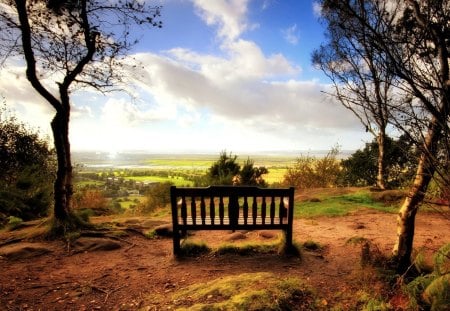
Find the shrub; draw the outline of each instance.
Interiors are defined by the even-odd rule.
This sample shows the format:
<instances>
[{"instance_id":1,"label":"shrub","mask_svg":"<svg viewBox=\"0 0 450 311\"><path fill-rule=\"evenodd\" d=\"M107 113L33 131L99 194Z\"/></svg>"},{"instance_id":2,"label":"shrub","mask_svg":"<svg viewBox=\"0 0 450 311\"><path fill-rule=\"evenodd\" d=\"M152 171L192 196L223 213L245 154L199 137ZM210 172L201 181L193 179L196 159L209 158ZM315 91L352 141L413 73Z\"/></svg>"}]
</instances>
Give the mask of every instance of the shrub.
<instances>
[{"instance_id":1,"label":"shrub","mask_svg":"<svg viewBox=\"0 0 450 311\"><path fill-rule=\"evenodd\" d=\"M54 153L50 150L47 142L39 137L39 133L33 131L27 128L25 124L21 123L13 116L9 115L5 107L0 107L0 216L0 224L6 224L8 215L28 220L46 216L52 201L52 184L54 179L55 165Z\"/></svg>"},{"instance_id":2,"label":"shrub","mask_svg":"<svg viewBox=\"0 0 450 311\"><path fill-rule=\"evenodd\" d=\"M220 185L242 185L267 187L267 182L263 179L263 175L268 174L268 169L262 166L260 167L254 167L254 161L249 158L245 161L242 167L237 163L237 156L231 153L228 155L225 150L220 153L219 159L209 168L207 175L203 178L198 178L193 182L197 186Z\"/></svg>"},{"instance_id":3,"label":"shrub","mask_svg":"<svg viewBox=\"0 0 450 311\"><path fill-rule=\"evenodd\" d=\"M417 164L417 157L412 143L409 138L405 136L401 136L397 140L387 137L385 149L385 173L384 177L387 187L392 188L407 187L410 183L414 175ZM378 145L375 138L372 142L366 144L363 149L358 150L346 159L342 160L342 166L343 170L340 177L340 183L345 186L375 186L377 174Z\"/></svg>"},{"instance_id":4,"label":"shrub","mask_svg":"<svg viewBox=\"0 0 450 311\"><path fill-rule=\"evenodd\" d=\"M290 186L303 189L307 188L330 187L336 187L338 181L341 169L340 164L337 158L339 151L339 147L335 147L323 158L317 159L316 157L308 155L298 157L293 167L288 168L288 169L284 176L283 185Z\"/></svg>"},{"instance_id":5,"label":"shrub","mask_svg":"<svg viewBox=\"0 0 450 311\"><path fill-rule=\"evenodd\" d=\"M423 275L417 277L404 287L405 292L410 296L410 306L416 309L420 309L424 308L434 310L446 310L450 309L450 247L450 242L438 250L434 257L434 269L431 273Z\"/></svg>"},{"instance_id":6,"label":"shrub","mask_svg":"<svg viewBox=\"0 0 450 311\"><path fill-rule=\"evenodd\" d=\"M109 203L100 190L92 190L88 189L75 193L73 200L73 208L76 210L90 210L93 215L101 215L110 213L109 207Z\"/></svg>"},{"instance_id":7,"label":"shrub","mask_svg":"<svg viewBox=\"0 0 450 311\"><path fill-rule=\"evenodd\" d=\"M164 182L162 183L156 183L152 185L149 189L146 194L146 200L142 203L137 206L137 210L142 213L147 213L152 212L159 208L165 207L166 205L170 203L170 188L174 184L170 182Z\"/></svg>"},{"instance_id":8,"label":"shrub","mask_svg":"<svg viewBox=\"0 0 450 311\"><path fill-rule=\"evenodd\" d=\"M20 227L20 226L23 222L24 221L20 218L13 216L9 216L8 220L8 224L7 224L9 229L12 230L16 229L16 228Z\"/></svg>"}]
</instances>

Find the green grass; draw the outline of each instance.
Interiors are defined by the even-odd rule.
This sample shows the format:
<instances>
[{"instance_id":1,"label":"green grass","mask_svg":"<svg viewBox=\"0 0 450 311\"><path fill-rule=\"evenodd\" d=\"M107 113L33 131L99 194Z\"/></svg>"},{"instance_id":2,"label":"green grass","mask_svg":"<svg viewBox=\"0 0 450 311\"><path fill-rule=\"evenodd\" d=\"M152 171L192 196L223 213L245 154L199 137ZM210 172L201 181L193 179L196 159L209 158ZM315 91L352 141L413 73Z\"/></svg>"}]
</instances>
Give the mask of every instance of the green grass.
<instances>
[{"instance_id":1,"label":"green grass","mask_svg":"<svg viewBox=\"0 0 450 311\"><path fill-rule=\"evenodd\" d=\"M105 185L105 183L104 181L90 180L84 180L80 181L76 181L75 183L77 187L82 188L89 187L87 186L101 187Z\"/></svg>"},{"instance_id":2,"label":"green grass","mask_svg":"<svg viewBox=\"0 0 450 311\"><path fill-rule=\"evenodd\" d=\"M179 310L292 310L313 310L315 306L315 295L312 290L308 287L298 278L280 278L271 273L263 272L257 273L247 273L223 277L206 282L198 283L176 291L170 298L172 305L168 308Z\"/></svg>"},{"instance_id":3,"label":"green grass","mask_svg":"<svg viewBox=\"0 0 450 311\"><path fill-rule=\"evenodd\" d=\"M161 167L178 168L200 169L201 168L207 169L217 160L213 158L209 159L195 158L188 158L184 159L180 158L166 158L162 159L153 159L146 161L147 164Z\"/></svg>"},{"instance_id":4,"label":"green grass","mask_svg":"<svg viewBox=\"0 0 450 311\"><path fill-rule=\"evenodd\" d=\"M145 200L145 197L126 197L129 200L125 200L125 197L123 197L122 197L120 202L119 202L122 208L127 209L129 209L132 205L136 206L141 203ZM136 199L140 202L136 202L135 200ZM130 199L131 198L133 199Z\"/></svg>"},{"instance_id":5,"label":"green grass","mask_svg":"<svg viewBox=\"0 0 450 311\"><path fill-rule=\"evenodd\" d=\"M276 183L280 183L283 181L285 173L286 173L287 169L288 168L283 168L276 167L272 168L268 168L269 172L268 174L263 176L265 181L270 185L271 184Z\"/></svg>"},{"instance_id":6,"label":"green grass","mask_svg":"<svg viewBox=\"0 0 450 311\"><path fill-rule=\"evenodd\" d=\"M221 244L215 252L220 255L227 254L236 254L244 256L255 254L277 254L280 248L280 243L278 242L276 243L265 244L259 243L255 243L235 244L237 243L229 244Z\"/></svg>"},{"instance_id":7,"label":"green grass","mask_svg":"<svg viewBox=\"0 0 450 311\"><path fill-rule=\"evenodd\" d=\"M140 182L159 182L161 183L166 182L170 182L174 184L176 186L192 186L194 182L185 179L181 177L166 177L147 175L149 176L133 176L123 177L127 180L132 180Z\"/></svg>"},{"instance_id":8,"label":"green grass","mask_svg":"<svg viewBox=\"0 0 450 311\"><path fill-rule=\"evenodd\" d=\"M359 209L369 208L385 212L396 213L398 209L387 206L379 202L374 201L368 191L362 190L362 191L350 194L335 196L321 196L317 203L308 201L304 202L295 202L295 216L303 218L312 218L322 216L335 217L340 216L344 216Z\"/></svg>"}]
</instances>

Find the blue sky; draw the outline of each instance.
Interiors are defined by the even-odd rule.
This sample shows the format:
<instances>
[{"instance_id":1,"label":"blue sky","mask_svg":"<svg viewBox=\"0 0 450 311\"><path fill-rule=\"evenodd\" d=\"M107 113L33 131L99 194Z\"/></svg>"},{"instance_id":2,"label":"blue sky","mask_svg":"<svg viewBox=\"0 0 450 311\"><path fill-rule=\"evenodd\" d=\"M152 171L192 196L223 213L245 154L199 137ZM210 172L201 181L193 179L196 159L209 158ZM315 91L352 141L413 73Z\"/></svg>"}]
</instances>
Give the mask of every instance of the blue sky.
<instances>
[{"instance_id":1,"label":"blue sky","mask_svg":"<svg viewBox=\"0 0 450 311\"><path fill-rule=\"evenodd\" d=\"M93 150L115 152L138 150L153 152L218 152L225 150L235 153L245 152L306 150L328 150L337 144L343 149L358 149L371 139L353 115L322 93L330 86L323 74L310 64L311 53L323 40L323 30L317 19L321 10L314 1L299 0L161 0L163 29L135 30L141 40L130 55L139 61L143 68L128 70L128 87L134 98L118 93L104 95L88 90L74 92L70 137L73 150ZM16 111L19 117L45 133L50 133L49 124L54 111L29 86L24 77L24 68L17 62L2 69L0 79L0 93ZM55 87L54 81L48 81L50 87Z\"/></svg>"}]
</instances>

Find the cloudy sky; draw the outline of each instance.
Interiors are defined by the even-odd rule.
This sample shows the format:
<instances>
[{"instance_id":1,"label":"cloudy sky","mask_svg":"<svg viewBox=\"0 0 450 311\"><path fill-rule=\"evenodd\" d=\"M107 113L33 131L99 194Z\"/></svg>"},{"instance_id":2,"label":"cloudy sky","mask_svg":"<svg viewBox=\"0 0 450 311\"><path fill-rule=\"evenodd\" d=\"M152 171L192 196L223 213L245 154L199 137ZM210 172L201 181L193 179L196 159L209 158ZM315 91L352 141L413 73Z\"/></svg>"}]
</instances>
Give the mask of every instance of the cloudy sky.
<instances>
[{"instance_id":1,"label":"cloudy sky","mask_svg":"<svg viewBox=\"0 0 450 311\"><path fill-rule=\"evenodd\" d=\"M225 150L235 153L244 152L308 150L328 150L337 144L346 150L358 149L371 139L353 115L322 93L329 83L322 73L310 65L311 53L323 41L323 29L318 21L320 9L313 0L167 0L162 2L163 29L150 29L142 33L141 42L135 48L132 55L141 62L144 68L131 72L134 98L119 93L104 95L90 91L78 91L74 93L70 137L73 151L90 150L116 152L138 150L153 152L218 152ZM49 124L54 112L29 86L24 77L24 70L18 62L0 70L0 94L21 119L45 133L50 133Z\"/></svg>"}]
</instances>

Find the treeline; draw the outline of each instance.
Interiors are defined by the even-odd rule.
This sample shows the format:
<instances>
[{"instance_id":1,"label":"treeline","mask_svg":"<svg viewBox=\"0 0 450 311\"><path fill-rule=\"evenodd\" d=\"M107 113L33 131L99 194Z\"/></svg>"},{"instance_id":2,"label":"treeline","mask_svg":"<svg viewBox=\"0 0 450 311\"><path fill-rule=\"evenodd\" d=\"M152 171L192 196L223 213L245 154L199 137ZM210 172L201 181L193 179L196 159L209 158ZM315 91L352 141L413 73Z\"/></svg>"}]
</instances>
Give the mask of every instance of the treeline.
<instances>
[{"instance_id":1,"label":"treeline","mask_svg":"<svg viewBox=\"0 0 450 311\"><path fill-rule=\"evenodd\" d=\"M339 147L334 147L325 157L319 158L308 155L303 155L297 158L296 163L288 169L281 184L294 186L298 188L337 187L347 187L351 186L362 187L377 187L377 169L378 145L376 140L366 144L364 148L356 151L349 157L345 159L339 160ZM386 155L384 177L383 175L387 189L405 188L410 186L412 179L417 168L417 154L416 149L406 136L402 136L397 139L387 138L385 149Z\"/></svg>"}]
</instances>

